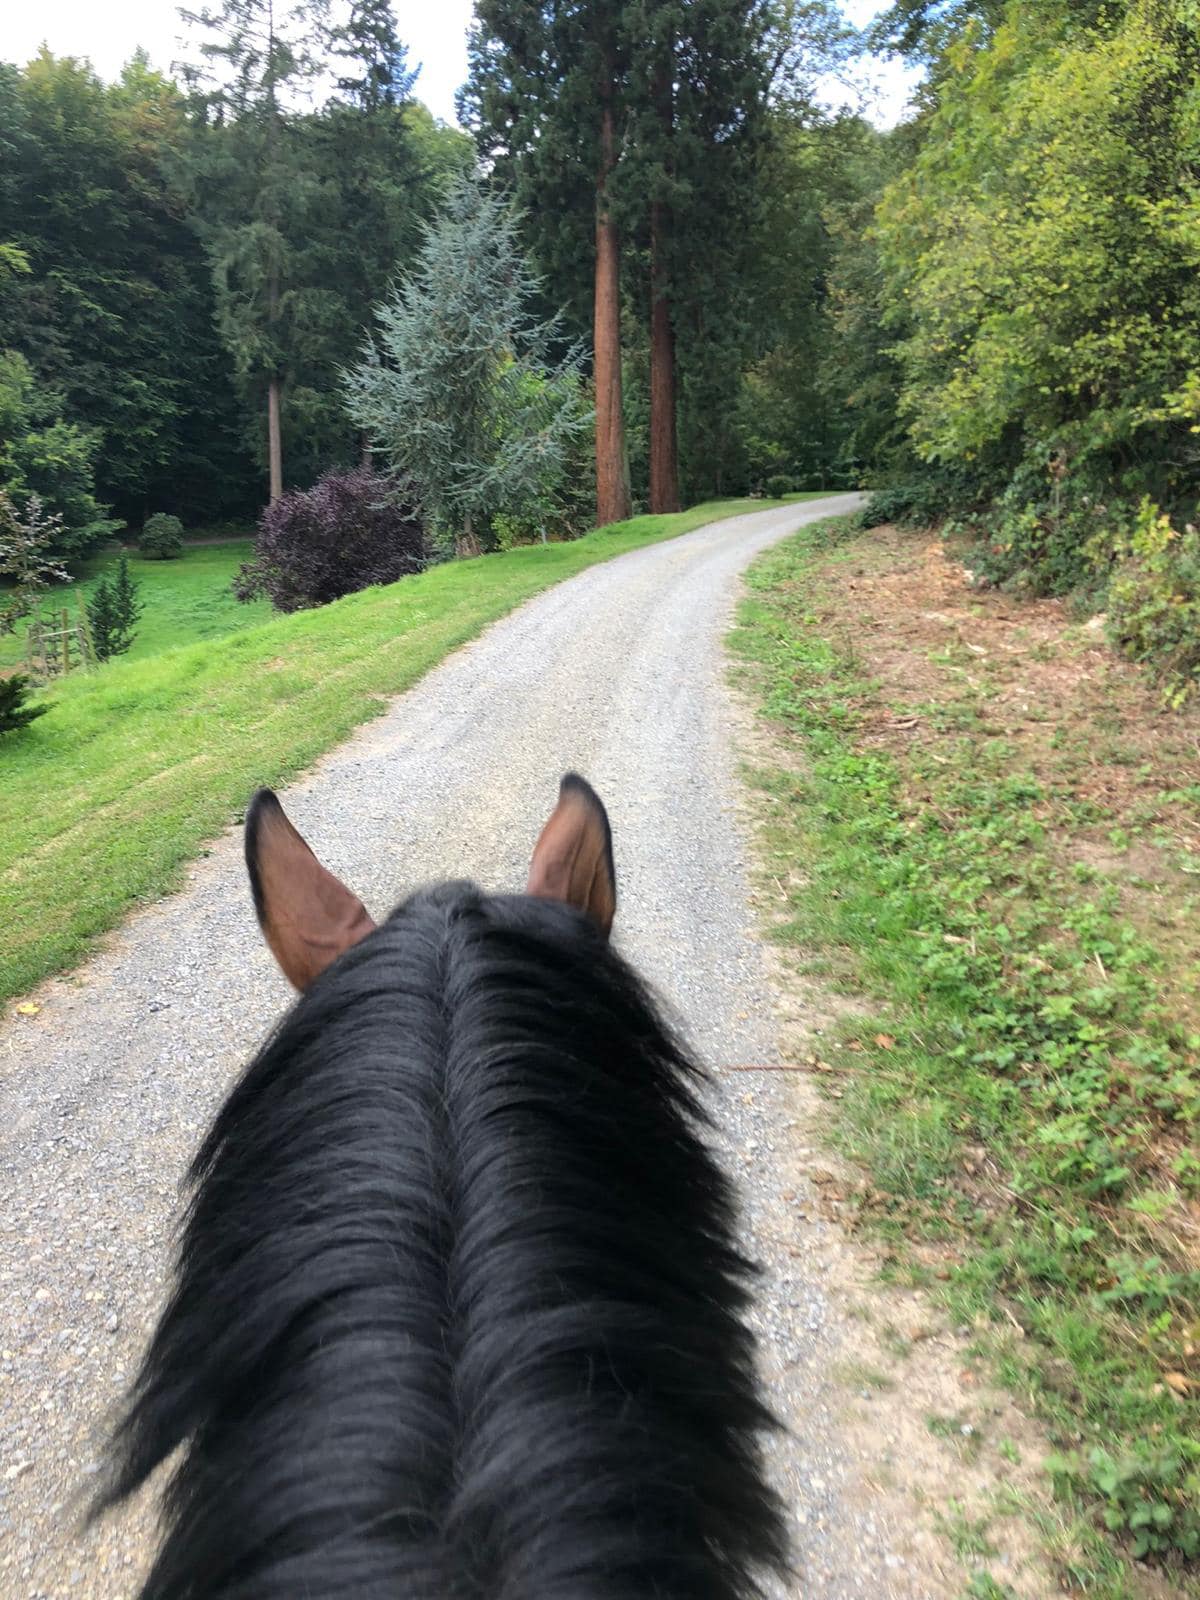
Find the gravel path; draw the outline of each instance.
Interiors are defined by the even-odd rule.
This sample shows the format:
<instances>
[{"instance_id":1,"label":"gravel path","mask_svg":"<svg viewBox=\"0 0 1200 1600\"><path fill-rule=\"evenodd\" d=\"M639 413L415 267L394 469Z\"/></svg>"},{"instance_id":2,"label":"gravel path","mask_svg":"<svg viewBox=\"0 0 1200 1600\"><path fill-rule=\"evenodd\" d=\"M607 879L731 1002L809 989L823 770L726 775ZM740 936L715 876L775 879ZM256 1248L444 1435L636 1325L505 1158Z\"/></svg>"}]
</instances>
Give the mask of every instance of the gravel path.
<instances>
[{"instance_id":1,"label":"gravel path","mask_svg":"<svg viewBox=\"0 0 1200 1600\"><path fill-rule=\"evenodd\" d=\"M846 496L741 516L594 568L531 602L446 662L286 793L288 810L325 860L381 914L406 890L434 877L474 875L491 887L520 887L532 843L567 767L585 772L606 800L613 823L620 890L618 941L681 1014L696 1045L715 1067L777 1060L772 994L750 923L721 642L739 572L755 554L806 521L857 503ZM141 1348L161 1290L179 1176L207 1121L248 1053L289 998L255 928L234 832L194 867L187 890L136 916L75 978L45 986L40 1017L0 1026L0 1597L123 1596L133 1591L154 1527L146 1505L81 1536L74 1499L94 1471L96 1429ZM861 1450L843 1438L837 1398L823 1380L842 1339L821 1274L829 1226L796 1200L808 1153L784 1075L765 1071L725 1076L719 1110L759 1255L768 1266L761 1313L765 1367L777 1406L793 1430L776 1452L779 1476L795 1514L800 1575L795 1592L817 1600L922 1600L934 1590L907 1565L895 1530L873 1511Z\"/></svg>"}]
</instances>

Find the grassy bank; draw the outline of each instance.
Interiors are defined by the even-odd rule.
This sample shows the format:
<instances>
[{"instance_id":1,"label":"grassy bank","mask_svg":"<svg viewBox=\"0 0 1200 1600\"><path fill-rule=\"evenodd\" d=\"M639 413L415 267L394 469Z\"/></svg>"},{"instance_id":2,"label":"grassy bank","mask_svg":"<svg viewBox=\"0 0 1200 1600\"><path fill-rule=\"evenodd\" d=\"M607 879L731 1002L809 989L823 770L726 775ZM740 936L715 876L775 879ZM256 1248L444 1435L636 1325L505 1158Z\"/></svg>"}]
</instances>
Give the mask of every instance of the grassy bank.
<instances>
[{"instance_id":1,"label":"grassy bank","mask_svg":"<svg viewBox=\"0 0 1200 1600\"><path fill-rule=\"evenodd\" d=\"M0 998L9 998L82 957L93 937L111 926L133 902L162 894L174 883L179 866L234 816L256 785L280 783L383 708L381 698L405 689L445 655L522 601L598 561L693 529L722 516L762 508L763 502L733 501L703 505L673 516L640 517L566 544L538 546L438 567L385 588L370 589L329 606L137 659L117 660L89 675L77 674L52 690L53 711L0 746ZM178 573L206 552L194 551L176 568Z\"/></svg>"},{"instance_id":2,"label":"grassy bank","mask_svg":"<svg viewBox=\"0 0 1200 1600\"><path fill-rule=\"evenodd\" d=\"M869 998L873 1014L846 1026L820 1081L829 1087L832 1136L870 1174L859 1220L894 1242L896 1268L943 1294L1013 1388L1048 1422L1058 1449L1047 1467L1080 1529L1055 1552L1065 1588L1112 1596L1129 1593L1122 1563L1092 1530L1115 1533L1122 1550L1166 1567L1175 1593L1192 1592L1200 1539L1200 1166L1194 1136L1200 1109L1200 923L1200 787L1194 781L1198 720L1163 715L1153 688L1054 603L1031 606L973 590L931 536L855 535L845 522L809 528L756 563L733 643L758 691L779 763L754 775L762 796L762 845L783 922L773 932L827 982Z\"/></svg>"},{"instance_id":3,"label":"grassy bank","mask_svg":"<svg viewBox=\"0 0 1200 1600\"><path fill-rule=\"evenodd\" d=\"M189 642L215 638L259 624L271 616L270 604L264 600L241 604L235 600L229 586L238 566L252 554L252 541L243 538L212 545L189 545L177 560L149 562L132 553L129 558L130 572L139 585L144 612L136 627L136 636L126 659L137 661ZM77 588L87 597L100 575L116 566L117 555L108 553L85 564L78 582L47 590L40 611L50 611L57 605L77 611ZM0 669L21 665L25 652L25 622L21 622L13 635L0 635Z\"/></svg>"}]
</instances>

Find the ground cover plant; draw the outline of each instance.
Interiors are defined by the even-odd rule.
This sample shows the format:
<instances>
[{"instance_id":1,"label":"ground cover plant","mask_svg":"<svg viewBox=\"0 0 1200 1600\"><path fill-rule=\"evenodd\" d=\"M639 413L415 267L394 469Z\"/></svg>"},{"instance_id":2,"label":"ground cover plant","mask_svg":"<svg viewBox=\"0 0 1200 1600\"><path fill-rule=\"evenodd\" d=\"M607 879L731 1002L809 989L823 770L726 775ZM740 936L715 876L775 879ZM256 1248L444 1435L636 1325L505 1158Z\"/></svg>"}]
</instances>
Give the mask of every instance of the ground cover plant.
<instances>
[{"instance_id":1,"label":"ground cover plant","mask_svg":"<svg viewBox=\"0 0 1200 1600\"><path fill-rule=\"evenodd\" d=\"M968 587L963 566L928 534L860 533L848 521L809 529L756 563L733 642L760 694L780 760L754 776L761 793L767 886L780 898L777 937L806 964L873 1002L872 1015L850 1021L828 1063L833 1136L869 1173L859 1219L892 1241L894 1268L938 1288L1020 1395L1048 1421L1057 1448L1047 1467L1085 1532L1057 1552L1065 1589L1133 1594L1086 1530L1109 1529L1127 1554L1162 1566L1184 1593L1200 1547L1200 1171L1195 1138L1200 1109L1200 787L1195 783L1196 713L1168 714L1152 684L1054 600L1030 604Z\"/></svg>"},{"instance_id":2,"label":"ground cover plant","mask_svg":"<svg viewBox=\"0 0 1200 1600\"><path fill-rule=\"evenodd\" d=\"M443 564L387 587L366 590L324 607L281 617L224 637L218 650L203 640L149 656L131 656L56 684L52 714L6 740L0 800L0 998L8 998L78 958L133 902L162 894L201 842L223 828L255 787L286 779L383 707L383 697L404 690L442 657L523 600L600 560L691 530L719 517L761 508L763 501L711 502L671 516L634 518L568 543L523 547L469 562ZM190 555L179 563L146 563L146 575L186 570Z\"/></svg>"}]
</instances>

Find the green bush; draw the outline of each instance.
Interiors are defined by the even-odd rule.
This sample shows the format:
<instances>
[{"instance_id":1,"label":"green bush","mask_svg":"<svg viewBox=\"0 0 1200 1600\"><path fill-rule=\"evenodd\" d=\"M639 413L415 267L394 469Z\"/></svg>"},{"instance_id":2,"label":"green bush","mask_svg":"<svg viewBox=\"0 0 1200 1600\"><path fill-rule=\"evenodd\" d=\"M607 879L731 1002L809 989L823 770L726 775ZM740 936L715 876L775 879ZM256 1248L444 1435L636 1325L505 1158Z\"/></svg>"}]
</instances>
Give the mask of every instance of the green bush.
<instances>
[{"instance_id":1,"label":"green bush","mask_svg":"<svg viewBox=\"0 0 1200 1600\"><path fill-rule=\"evenodd\" d=\"M30 679L25 674L14 674L7 677L0 677L0 734L17 730L26 726L49 709L46 704L28 705L24 703L30 688Z\"/></svg>"},{"instance_id":2,"label":"green bush","mask_svg":"<svg viewBox=\"0 0 1200 1600\"><path fill-rule=\"evenodd\" d=\"M925 526L942 519L946 506L940 482L923 482L904 483L874 490L866 506L857 515L859 528L864 530L890 523L916 527Z\"/></svg>"},{"instance_id":3,"label":"green bush","mask_svg":"<svg viewBox=\"0 0 1200 1600\"><path fill-rule=\"evenodd\" d=\"M1200 534L1190 522L1180 532L1153 502L1144 499L1132 534L1118 545L1119 564L1108 586L1108 630L1111 641L1125 654L1149 667L1163 684L1167 700L1176 707L1200 688Z\"/></svg>"},{"instance_id":4,"label":"green bush","mask_svg":"<svg viewBox=\"0 0 1200 1600\"><path fill-rule=\"evenodd\" d=\"M178 517L164 513L155 513L146 520L138 540L139 553L146 559L166 560L179 557L183 549L183 525Z\"/></svg>"},{"instance_id":5,"label":"green bush","mask_svg":"<svg viewBox=\"0 0 1200 1600\"><path fill-rule=\"evenodd\" d=\"M789 474L777 473L766 478L764 487L766 496L770 498L781 498L796 491L795 479Z\"/></svg>"},{"instance_id":6,"label":"green bush","mask_svg":"<svg viewBox=\"0 0 1200 1600\"><path fill-rule=\"evenodd\" d=\"M1047 1458L1047 1468L1061 1489L1093 1492L1101 1498L1105 1525L1112 1532L1129 1540L1135 1559L1178 1552L1190 1560L1200 1554L1200 1511L1196 1510L1200 1486L1200 1445L1187 1441L1158 1445L1147 1443L1116 1456L1101 1447L1092 1448L1084 1458L1079 1452Z\"/></svg>"}]
</instances>

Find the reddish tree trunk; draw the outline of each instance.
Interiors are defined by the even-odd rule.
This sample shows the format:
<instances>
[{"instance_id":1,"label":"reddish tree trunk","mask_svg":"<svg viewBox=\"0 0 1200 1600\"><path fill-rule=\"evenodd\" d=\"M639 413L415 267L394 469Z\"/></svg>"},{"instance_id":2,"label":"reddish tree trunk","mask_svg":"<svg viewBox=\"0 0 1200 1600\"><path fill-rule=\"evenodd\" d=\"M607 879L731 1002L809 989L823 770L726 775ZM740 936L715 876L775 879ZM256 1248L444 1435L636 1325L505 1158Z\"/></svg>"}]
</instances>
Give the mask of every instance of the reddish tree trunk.
<instances>
[{"instance_id":1,"label":"reddish tree trunk","mask_svg":"<svg viewBox=\"0 0 1200 1600\"><path fill-rule=\"evenodd\" d=\"M618 231L609 211L607 184L616 160L611 80L602 87L601 158L596 197L596 257L594 303L594 375L596 395L595 443L598 526L627 518L631 511L624 442L620 332L620 244Z\"/></svg>"},{"instance_id":2,"label":"reddish tree trunk","mask_svg":"<svg viewBox=\"0 0 1200 1600\"><path fill-rule=\"evenodd\" d=\"M666 208L656 200L651 206L651 294L650 399L650 509L653 514L679 511L676 420L675 344L669 295L669 280L666 262L666 232L668 225Z\"/></svg>"},{"instance_id":3,"label":"reddish tree trunk","mask_svg":"<svg viewBox=\"0 0 1200 1600\"><path fill-rule=\"evenodd\" d=\"M272 374L268 386L268 436L270 500L273 505L283 494L280 415L280 388L278 376Z\"/></svg>"}]
</instances>

